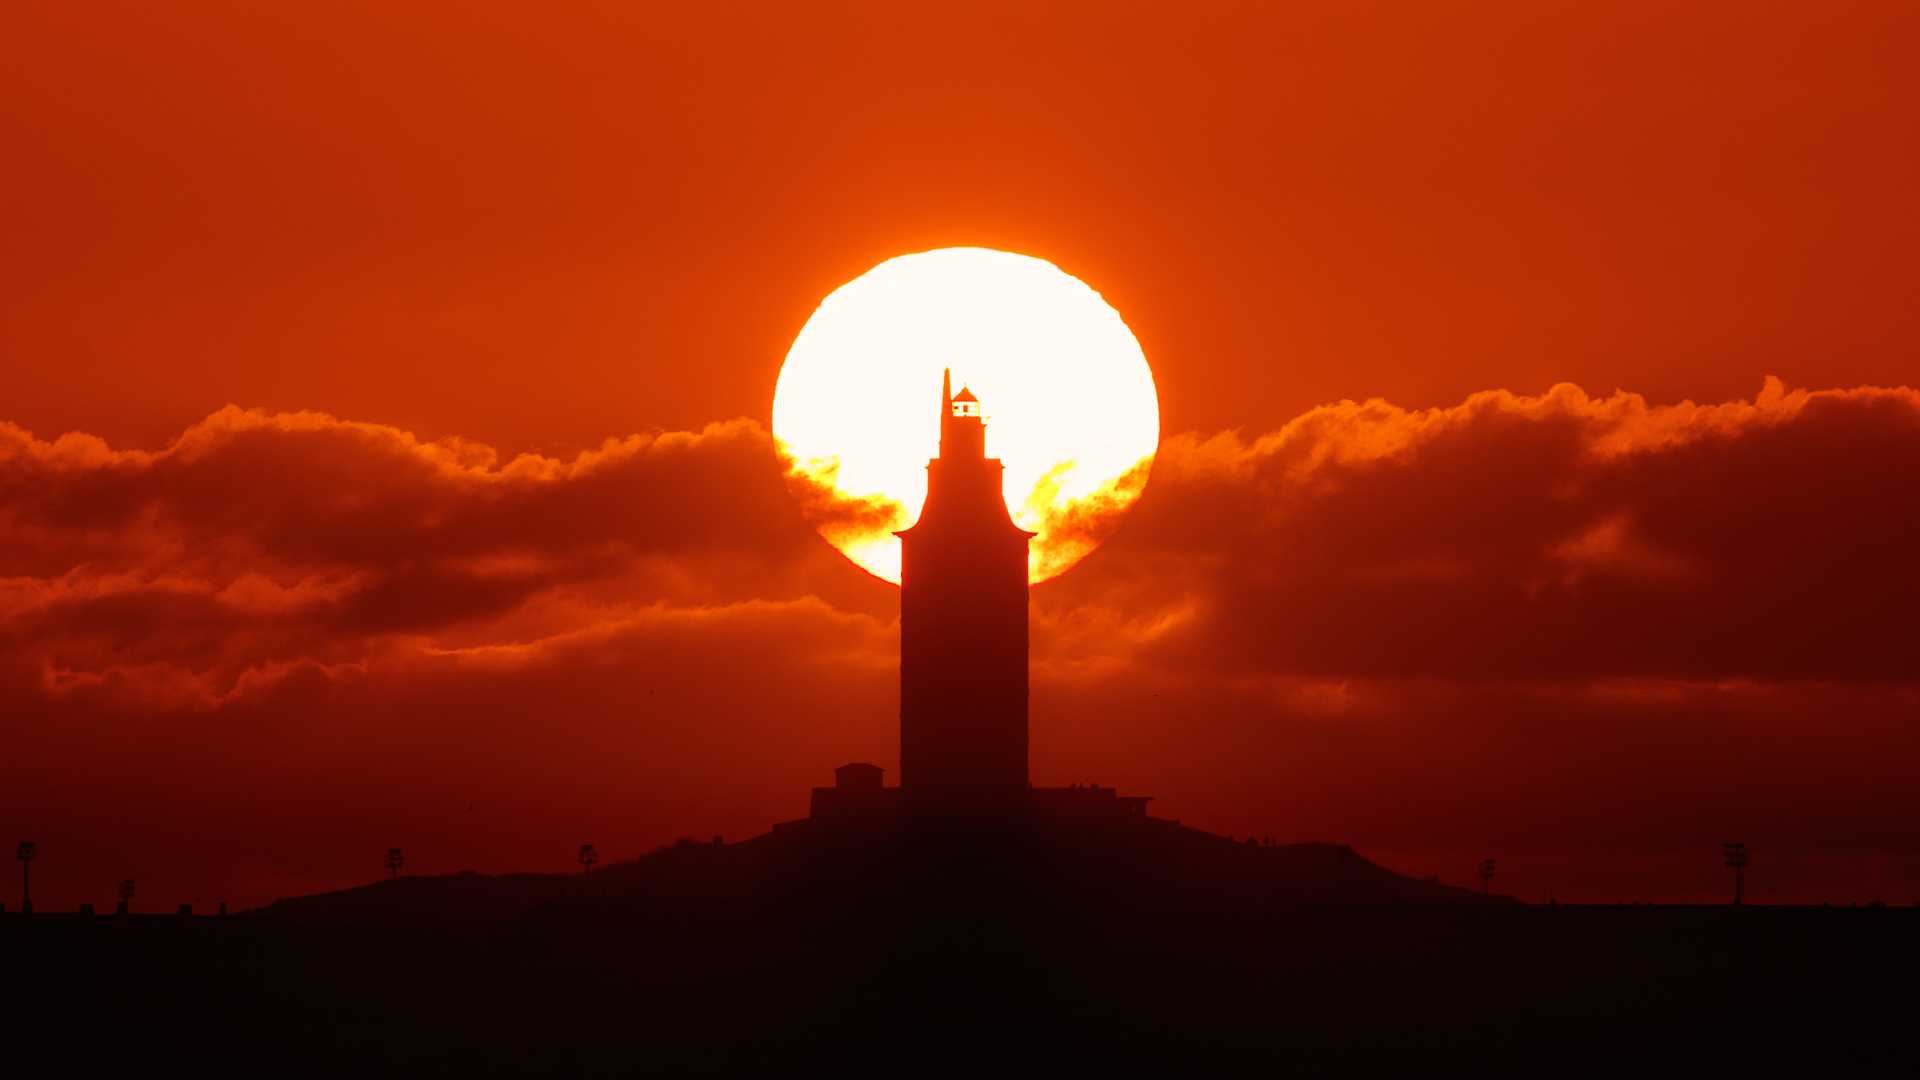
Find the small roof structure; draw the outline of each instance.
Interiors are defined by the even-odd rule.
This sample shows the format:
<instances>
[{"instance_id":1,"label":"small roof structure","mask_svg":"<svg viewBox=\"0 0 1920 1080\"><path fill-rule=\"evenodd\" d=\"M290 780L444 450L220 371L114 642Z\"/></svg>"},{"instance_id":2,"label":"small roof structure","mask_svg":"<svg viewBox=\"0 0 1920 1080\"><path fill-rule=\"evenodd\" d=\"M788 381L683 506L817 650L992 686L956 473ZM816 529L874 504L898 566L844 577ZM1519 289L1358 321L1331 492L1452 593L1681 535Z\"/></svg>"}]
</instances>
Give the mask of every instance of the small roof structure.
<instances>
[{"instance_id":1,"label":"small roof structure","mask_svg":"<svg viewBox=\"0 0 1920 1080\"><path fill-rule=\"evenodd\" d=\"M843 788L880 788L883 783L884 770L876 765L864 762L855 762L843 765L835 769L836 787Z\"/></svg>"}]
</instances>

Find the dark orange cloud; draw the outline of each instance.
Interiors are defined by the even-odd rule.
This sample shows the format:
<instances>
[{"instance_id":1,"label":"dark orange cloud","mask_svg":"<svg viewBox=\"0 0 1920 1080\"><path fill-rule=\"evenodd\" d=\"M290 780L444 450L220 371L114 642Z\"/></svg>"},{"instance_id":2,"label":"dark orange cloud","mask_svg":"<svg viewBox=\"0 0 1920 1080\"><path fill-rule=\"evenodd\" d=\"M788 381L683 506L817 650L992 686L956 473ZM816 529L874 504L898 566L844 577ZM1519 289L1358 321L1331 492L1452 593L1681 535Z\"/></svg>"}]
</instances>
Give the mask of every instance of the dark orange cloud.
<instances>
[{"instance_id":1,"label":"dark orange cloud","mask_svg":"<svg viewBox=\"0 0 1920 1080\"><path fill-rule=\"evenodd\" d=\"M593 839L614 857L631 856L683 833L741 835L805 813L807 789L825 774L826 762L862 757L891 738L893 633L890 623L805 598L696 607L653 605L587 620L575 630L478 646L450 647L414 637L366 643L351 660L296 659L251 665L218 696L180 664L137 664L4 679L11 731L3 775L6 819L39 834L47 850L64 852L35 877L47 897L93 898L125 875L148 882L149 895L248 902L360 879L366 850L402 844L422 871L565 867L566 846Z\"/></svg>"},{"instance_id":2,"label":"dark orange cloud","mask_svg":"<svg viewBox=\"0 0 1920 1080\"><path fill-rule=\"evenodd\" d=\"M1903 629L1920 595L1920 567L1910 555L1920 528L1920 501L1894 479L1920 470L1920 393L1905 388L1790 392L1773 379L1753 401L1653 406L1634 393L1595 398L1567 384L1536 397L1492 390L1449 409L1407 410L1378 401L1323 406L1266 435L1178 436L1163 447L1150 490L1118 539L1079 574L1036 593L1043 611L1071 612L1064 634L1087 634L1079 609L1104 596L1133 627L1089 647L1132 641L1143 659L1212 671L1273 671L1316 676L1547 679L1609 677L1909 680L1920 667L1920 640Z\"/></svg>"},{"instance_id":3,"label":"dark orange cloud","mask_svg":"<svg viewBox=\"0 0 1920 1080\"><path fill-rule=\"evenodd\" d=\"M1625 392L1598 399L1565 385L1537 397L1494 390L1445 409L1409 410L1378 401L1324 406L1266 435L1177 436L1163 447L1148 494L1112 542L1074 574L1036 590L1036 759L1079 780L1102 776L1170 797L1165 807L1227 831L1343 836L1404 866L1461 880L1487 850L1507 855L1508 885L1525 895L1620 899L1717 897L1716 844L1735 837L1772 851L1776 900L1920 893L1920 833L1908 779L1920 765L1920 646L1908 628L1920 585L1911 539L1920 535L1920 499L1901 479L1920 467L1920 393L1905 388L1791 392L1772 379L1752 401L1656 406Z\"/></svg>"},{"instance_id":4,"label":"dark orange cloud","mask_svg":"<svg viewBox=\"0 0 1920 1080\"><path fill-rule=\"evenodd\" d=\"M460 440L425 442L397 429L306 413L274 415L228 408L198 423L159 453L117 451L84 434L44 442L13 426L0 428L0 640L37 656L51 686L107 671L175 667L158 685L200 681L215 701L252 668L301 660L354 661L387 636L418 635L464 643L564 629L654 602L710 603L804 596L803 569L821 557L760 428L747 420L712 425L698 433L638 434L562 460L528 454L502 462L491 448Z\"/></svg>"},{"instance_id":5,"label":"dark orange cloud","mask_svg":"<svg viewBox=\"0 0 1920 1080\"><path fill-rule=\"evenodd\" d=\"M1516 892L1602 899L1711 896L1715 844L1742 837L1774 863L1773 896L1849 898L1920 891L1920 807L1907 780L1920 766L1920 669L1906 621L1920 584L1911 556L1920 505L1904 480L1920 463L1920 394L1903 388L1792 392L1771 381L1753 401L1655 406L1632 394L1484 392L1443 410L1348 402L1313 410L1267 433L1168 439L1138 508L1081 568L1035 591L1034 764L1039 783L1101 780L1159 796L1158 812L1224 831L1346 840L1410 869L1455 877L1495 847ZM863 509L795 499L767 433L748 421L614 440L574 457L501 457L486 446L320 416L222 410L157 452L121 451L81 434L48 441L0 427L0 691L9 749L0 759L0 819L39 836L50 858L35 874L50 900L102 900L129 873L180 899L250 901L364 878L390 844L408 846L421 870L563 865L569 846L591 839L614 858L685 833L738 835L803 812L807 788L845 759L893 764L896 638L892 594L819 542L808 521Z\"/></svg>"}]
</instances>

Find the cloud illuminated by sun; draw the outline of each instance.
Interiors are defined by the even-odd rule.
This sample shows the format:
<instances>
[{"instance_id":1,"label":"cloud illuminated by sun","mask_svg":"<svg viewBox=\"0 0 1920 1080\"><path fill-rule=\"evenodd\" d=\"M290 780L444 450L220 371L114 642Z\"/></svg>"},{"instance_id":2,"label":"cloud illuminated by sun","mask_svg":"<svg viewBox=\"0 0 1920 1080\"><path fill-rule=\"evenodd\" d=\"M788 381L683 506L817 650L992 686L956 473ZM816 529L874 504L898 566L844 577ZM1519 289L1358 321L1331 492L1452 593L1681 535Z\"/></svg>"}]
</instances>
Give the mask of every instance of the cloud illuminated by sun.
<instances>
[{"instance_id":1,"label":"cloud illuminated by sun","mask_svg":"<svg viewBox=\"0 0 1920 1080\"><path fill-rule=\"evenodd\" d=\"M891 530L909 526L925 500L927 460L937 453L941 374L951 367L956 391L965 384L979 396L987 416L987 452L1005 463L1004 495L1017 524L1037 532L1030 558L1030 581L1039 582L1063 572L1099 545L1142 490L1159 440L1159 415L1152 375L1140 346L1117 312L1086 284L1039 258L981 248L948 248L892 258L829 294L796 338L777 381L772 426L797 475L830 487L843 498L867 501L886 513L820 522L821 533L855 563L890 582L899 579L899 545Z\"/></svg>"}]
</instances>

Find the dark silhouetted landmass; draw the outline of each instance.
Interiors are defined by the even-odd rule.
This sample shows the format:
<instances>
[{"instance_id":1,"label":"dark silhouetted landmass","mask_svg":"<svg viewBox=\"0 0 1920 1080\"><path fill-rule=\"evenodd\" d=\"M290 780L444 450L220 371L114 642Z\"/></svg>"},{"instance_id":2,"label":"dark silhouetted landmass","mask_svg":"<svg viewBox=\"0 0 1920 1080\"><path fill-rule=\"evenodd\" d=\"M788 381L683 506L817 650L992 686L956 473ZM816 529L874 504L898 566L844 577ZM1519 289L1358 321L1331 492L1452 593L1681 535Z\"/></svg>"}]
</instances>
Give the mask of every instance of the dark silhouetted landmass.
<instances>
[{"instance_id":1,"label":"dark silhouetted landmass","mask_svg":"<svg viewBox=\"0 0 1920 1080\"><path fill-rule=\"evenodd\" d=\"M1797 1059L1858 1068L1905 1060L1906 977L1920 958L1920 911L1530 906L1397 876L1334 844L1255 847L1168 824L1101 830L1039 829L933 837L911 830L788 829L734 845L688 842L588 874L407 877L220 918L13 915L0 920L0 946L33 996L10 1017L38 1038L80 1047L90 1063L180 1061L207 1073L407 1075L891 1074L1044 1068L1121 1075L1239 1072L1469 1071L1528 1076Z\"/></svg>"},{"instance_id":2,"label":"dark silhouetted landmass","mask_svg":"<svg viewBox=\"0 0 1920 1080\"><path fill-rule=\"evenodd\" d=\"M608 866L590 877L574 874L456 875L400 878L341 892L282 900L252 915L309 927L459 928L501 924L563 925L606 916L642 920L700 920L723 910L738 918L779 920L806 909L828 919L885 899L947 907L968 889L975 904L1003 903L1010 896L1048 908L1214 917L1312 904L1485 903L1479 893L1396 875L1341 846L1329 844L1255 846L1167 822L1151 820L1141 824L1089 829L1035 827L960 834L909 829L838 829L805 823L736 844L685 841L636 861Z\"/></svg>"}]
</instances>

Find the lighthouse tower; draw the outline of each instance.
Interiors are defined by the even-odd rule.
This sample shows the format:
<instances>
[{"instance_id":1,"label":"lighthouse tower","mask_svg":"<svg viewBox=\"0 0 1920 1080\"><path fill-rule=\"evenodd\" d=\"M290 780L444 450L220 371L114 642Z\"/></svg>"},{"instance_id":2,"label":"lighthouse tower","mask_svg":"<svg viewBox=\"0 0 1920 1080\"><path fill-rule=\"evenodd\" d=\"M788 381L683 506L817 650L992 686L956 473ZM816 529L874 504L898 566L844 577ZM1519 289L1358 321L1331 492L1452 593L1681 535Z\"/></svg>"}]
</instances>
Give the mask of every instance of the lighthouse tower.
<instances>
[{"instance_id":1,"label":"lighthouse tower","mask_svg":"<svg viewBox=\"0 0 1920 1080\"><path fill-rule=\"evenodd\" d=\"M942 380L939 456L929 461L927 499L915 525L898 533L902 546L900 794L909 813L924 816L991 814L1016 811L1026 804L1028 781L1028 544L1033 535L1012 522L1002 494L1002 463L986 456L981 404L967 388L952 394L950 371Z\"/></svg>"}]
</instances>

